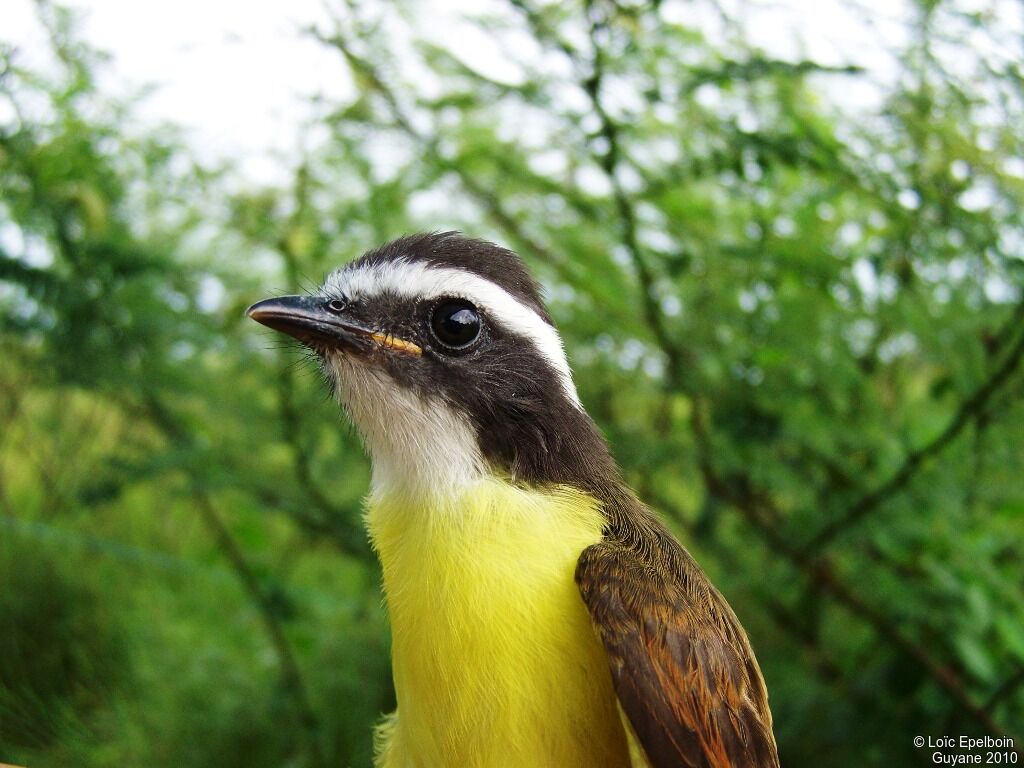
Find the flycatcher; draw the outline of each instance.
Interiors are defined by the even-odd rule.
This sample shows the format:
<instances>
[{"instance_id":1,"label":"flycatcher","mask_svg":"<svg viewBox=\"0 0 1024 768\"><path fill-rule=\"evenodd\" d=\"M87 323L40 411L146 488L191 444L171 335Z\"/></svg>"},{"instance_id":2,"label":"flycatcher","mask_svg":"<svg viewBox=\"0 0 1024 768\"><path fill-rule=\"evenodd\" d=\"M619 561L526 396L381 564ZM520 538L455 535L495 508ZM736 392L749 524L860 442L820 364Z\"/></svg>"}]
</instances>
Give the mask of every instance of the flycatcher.
<instances>
[{"instance_id":1,"label":"flycatcher","mask_svg":"<svg viewBox=\"0 0 1024 768\"><path fill-rule=\"evenodd\" d=\"M765 685L744 630L727 603L691 556L626 486L600 432L580 402L560 339L535 282L515 253L487 242L443 232L400 238L333 272L313 295L267 299L248 309L250 318L300 340L317 354L328 383L364 441L373 466L365 523L380 562L392 634L393 675L398 707L377 730L376 764L381 768L593 768L637 766L705 768L760 768L779 765Z\"/></svg>"}]
</instances>

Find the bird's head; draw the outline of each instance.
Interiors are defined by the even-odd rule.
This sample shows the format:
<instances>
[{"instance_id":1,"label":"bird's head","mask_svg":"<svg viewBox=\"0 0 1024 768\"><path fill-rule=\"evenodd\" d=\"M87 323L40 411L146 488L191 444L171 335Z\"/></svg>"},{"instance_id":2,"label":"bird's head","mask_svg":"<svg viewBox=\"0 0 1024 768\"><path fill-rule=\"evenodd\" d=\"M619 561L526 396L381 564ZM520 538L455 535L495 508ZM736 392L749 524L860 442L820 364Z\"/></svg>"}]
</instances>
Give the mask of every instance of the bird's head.
<instances>
[{"instance_id":1,"label":"bird's head","mask_svg":"<svg viewBox=\"0 0 1024 768\"><path fill-rule=\"evenodd\" d=\"M374 492L449 494L490 473L521 482L581 484L608 471L610 463L604 441L580 405L562 343L541 298L540 289L516 254L493 244L452 233L406 236L372 251L329 275L321 288L310 295L268 299L250 307L247 315L264 325L293 336L316 353L328 382L363 438L373 464Z\"/></svg>"}]
</instances>

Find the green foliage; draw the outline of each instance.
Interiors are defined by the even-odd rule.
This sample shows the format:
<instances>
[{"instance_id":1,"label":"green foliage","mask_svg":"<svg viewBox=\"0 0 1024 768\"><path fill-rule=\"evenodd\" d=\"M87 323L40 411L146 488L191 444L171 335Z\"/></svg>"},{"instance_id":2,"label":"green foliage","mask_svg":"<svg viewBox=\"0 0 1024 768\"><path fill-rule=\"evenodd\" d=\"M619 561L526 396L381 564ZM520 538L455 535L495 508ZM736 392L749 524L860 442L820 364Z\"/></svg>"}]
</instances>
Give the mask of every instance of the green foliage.
<instances>
[{"instance_id":1,"label":"green foliage","mask_svg":"<svg viewBox=\"0 0 1024 768\"><path fill-rule=\"evenodd\" d=\"M955 1L919 4L880 109L845 109L842 89L870 76L856 67L778 60L750 44L742 17L726 18L722 35L678 20L681 4L512 2L499 16L470 21L518 75L498 79L424 33L414 5L347 5L317 37L349 68L357 93L326 115L288 187L236 190L231 170L199 167L172 128L139 128L131 100L114 100L95 86L104 59L76 41L70 16L42 3L54 61L45 74L26 69L13 49L0 57L0 605L0 760L42 765L369 765L371 724L393 705L377 573L358 523L369 472L358 445L299 356L241 319L244 306L277 290L299 290L364 249L409 230L460 228L516 247L544 281L587 407L602 426L633 487L668 519L729 598L749 631L768 680L783 764L853 766L929 763L910 743L915 734L1007 733L1024 740L1024 511L1021 359L1024 354L1024 85L1017 63L1002 56L998 6L969 14Z\"/></svg>"},{"instance_id":2,"label":"green foliage","mask_svg":"<svg viewBox=\"0 0 1024 768\"><path fill-rule=\"evenodd\" d=\"M74 724L67 719L102 706L105 698L124 682L130 671L117 621L102 602L97 590L74 578L61 563L27 547L19 538L5 538L0 559L0 582L5 586L0 595L0 615L13 630L0 634L0 742L16 749L35 749L49 747Z\"/></svg>"}]
</instances>

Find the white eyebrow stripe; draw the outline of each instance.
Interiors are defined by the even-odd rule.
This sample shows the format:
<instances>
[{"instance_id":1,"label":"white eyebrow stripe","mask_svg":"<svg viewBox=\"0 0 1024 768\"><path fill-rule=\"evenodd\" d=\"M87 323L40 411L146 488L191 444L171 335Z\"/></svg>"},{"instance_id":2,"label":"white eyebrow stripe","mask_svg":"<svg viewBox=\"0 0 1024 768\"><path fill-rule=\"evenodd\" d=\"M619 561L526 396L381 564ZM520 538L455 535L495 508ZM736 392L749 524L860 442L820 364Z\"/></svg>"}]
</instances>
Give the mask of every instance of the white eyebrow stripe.
<instances>
[{"instance_id":1,"label":"white eyebrow stripe","mask_svg":"<svg viewBox=\"0 0 1024 768\"><path fill-rule=\"evenodd\" d=\"M567 395L578 407L580 403L561 340L556 330L535 311L493 282L472 273L450 267L436 267L423 263L399 259L356 269L342 268L330 274L325 282L324 289L327 293L340 294L353 299L391 293L412 298L431 299L447 296L462 298L481 308L511 331L530 340L539 352L552 366L557 373Z\"/></svg>"}]
</instances>

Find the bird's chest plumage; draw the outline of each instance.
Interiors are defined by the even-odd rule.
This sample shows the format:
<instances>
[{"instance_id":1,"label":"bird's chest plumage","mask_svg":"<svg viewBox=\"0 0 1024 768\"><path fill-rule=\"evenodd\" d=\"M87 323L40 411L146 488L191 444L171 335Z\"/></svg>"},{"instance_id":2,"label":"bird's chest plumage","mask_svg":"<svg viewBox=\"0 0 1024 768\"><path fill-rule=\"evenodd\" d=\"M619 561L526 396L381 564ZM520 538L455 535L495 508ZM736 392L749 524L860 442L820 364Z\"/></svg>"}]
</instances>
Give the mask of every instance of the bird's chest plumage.
<instances>
[{"instance_id":1,"label":"bird's chest plumage","mask_svg":"<svg viewBox=\"0 0 1024 768\"><path fill-rule=\"evenodd\" d=\"M368 526L382 565L393 638L393 673L399 709L380 727L377 764L383 768L462 766L629 766L628 751L605 656L572 577L580 551L600 538L602 517L593 499L573 491L530 491L493 479L478 482L447 503L422 504L382 493L369 505Z\"/></svg>"}]
</instances>

